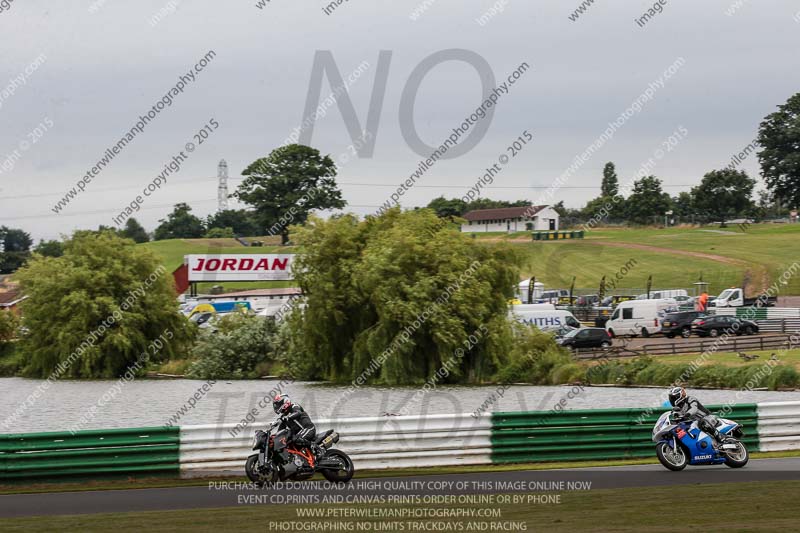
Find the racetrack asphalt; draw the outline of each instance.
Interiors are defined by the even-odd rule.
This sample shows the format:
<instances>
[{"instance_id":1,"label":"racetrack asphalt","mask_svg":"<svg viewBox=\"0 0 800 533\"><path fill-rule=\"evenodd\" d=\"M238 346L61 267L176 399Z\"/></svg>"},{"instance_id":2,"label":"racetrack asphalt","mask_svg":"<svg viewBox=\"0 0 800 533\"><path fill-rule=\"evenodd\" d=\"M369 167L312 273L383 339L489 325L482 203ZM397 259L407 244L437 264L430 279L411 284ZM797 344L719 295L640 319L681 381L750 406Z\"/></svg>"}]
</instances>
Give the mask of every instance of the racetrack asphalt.
<instances>
[{"instance_id":1,"label":"racetrack asphalt","mask_svg":"<svg viewBox=\"0 0 800 533\"><path fill-rule=\"evenodd\" d=\"M690 467L680 472L670 472L658 464L632 466L545 470L528 470L383 478L355 478L341 492L351 495L469 494L551 492L565 492L570 490L568 483L580 483L574 489L600 489L670 486L717 483L800 480L800 458L754 459L743 469L732 469L723 465ZM208 486L2 495L0 499L0 518L10 517L154 511L227 507L241 505L290 504L309 503L304 497L337 493L337 489L324 481L297 482L267 489L235 486L231 483L209 480Z\"/></svg>"}]
</instances>

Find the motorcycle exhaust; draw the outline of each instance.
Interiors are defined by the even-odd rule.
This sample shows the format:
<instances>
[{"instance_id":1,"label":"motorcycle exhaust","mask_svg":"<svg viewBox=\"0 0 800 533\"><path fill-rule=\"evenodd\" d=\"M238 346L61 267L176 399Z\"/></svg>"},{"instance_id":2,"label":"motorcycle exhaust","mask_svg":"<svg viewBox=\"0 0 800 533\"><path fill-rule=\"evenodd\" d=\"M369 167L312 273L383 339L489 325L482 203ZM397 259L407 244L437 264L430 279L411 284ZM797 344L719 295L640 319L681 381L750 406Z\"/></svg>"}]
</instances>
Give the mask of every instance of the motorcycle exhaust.
<instances>
[{"instance_id":1,"label":"motorcycle exhaust","mask_svg":"<svg viewBox=\"0 0 800 533\"><path fill-rule=\"evenodd\" d=\"M333 432L321 442L321 446L326 449L329 449L331 446L339 441L339 435L337 432Z\"/></svg>"}]
</instances>

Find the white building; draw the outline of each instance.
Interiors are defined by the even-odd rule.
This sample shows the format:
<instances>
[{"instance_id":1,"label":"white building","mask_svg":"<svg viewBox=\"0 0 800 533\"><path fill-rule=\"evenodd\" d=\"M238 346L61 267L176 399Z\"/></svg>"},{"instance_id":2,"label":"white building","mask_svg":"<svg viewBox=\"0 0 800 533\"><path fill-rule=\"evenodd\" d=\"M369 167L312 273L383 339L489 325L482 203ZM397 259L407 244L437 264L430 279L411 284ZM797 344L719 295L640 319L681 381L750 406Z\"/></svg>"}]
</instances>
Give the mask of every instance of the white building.
<instances>
[{"instance_id":1,"label":"white building","mask_svg":"<svg viewBox=\"0 0 800 533\"><path fill-rule=\"evenodd\" d=\"M468 221L460 227L462 232L508 232L531 231L557 231L559 227L559 215L552 207L544 205L540 206L514 207L471 211L462 216Z\"/></svg>"}]
</instances>

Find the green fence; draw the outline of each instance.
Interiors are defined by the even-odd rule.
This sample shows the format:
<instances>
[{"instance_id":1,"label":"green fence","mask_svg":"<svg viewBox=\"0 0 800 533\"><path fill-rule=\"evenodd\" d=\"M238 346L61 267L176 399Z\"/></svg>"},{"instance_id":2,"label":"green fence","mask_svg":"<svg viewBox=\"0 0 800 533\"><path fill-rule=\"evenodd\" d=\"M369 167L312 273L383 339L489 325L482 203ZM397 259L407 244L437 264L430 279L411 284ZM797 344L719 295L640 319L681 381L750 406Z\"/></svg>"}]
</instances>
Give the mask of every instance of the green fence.
<instances>
[{"instance_id":1,"label":"green fence","mask_svg":"<svg viewBox=\"0 0 800 533\"><path fill-rule=\"evenodd\" d=\"M142 473L155 474L179 474L179 428L162 427L136 428L78 431L74 435L69 432L58 432L0 435L0 479L76 476L110 476Z\"/></svg>"},{"instance_id":2,"label":"green fence","mask_svg":"<svg viewBox=\"0 0 800 533\"><path fill-rule=\"evenodd\" d=\"M653 425L665 409L599 409L595 410L575 410L556 412L498 412L492 414L492 463L565 461L621 459L654 456L655 444L651 441ZM740 404L733 407L731 412L725 415L744 426L745 435L743 441L755 451L758 445L756 404ZM723 406L709 406L713 411Z\"/></svg>"}]
</instances>

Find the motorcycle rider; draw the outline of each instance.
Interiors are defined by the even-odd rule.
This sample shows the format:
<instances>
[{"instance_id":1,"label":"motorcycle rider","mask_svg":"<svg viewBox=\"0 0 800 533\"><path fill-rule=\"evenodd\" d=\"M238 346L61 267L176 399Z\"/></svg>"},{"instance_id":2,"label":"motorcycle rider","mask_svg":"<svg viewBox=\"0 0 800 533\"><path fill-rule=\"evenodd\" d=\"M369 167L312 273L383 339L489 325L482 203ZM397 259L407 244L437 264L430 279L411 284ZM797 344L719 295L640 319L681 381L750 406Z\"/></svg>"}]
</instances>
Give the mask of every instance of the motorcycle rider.
<instances>
[{"instance_id":1,"label":"motorcycle rider","mask_svg":"<svg viewBox=\"0 0 800 533\"><path fill-rule=\"evenodd\" d=\"M691 420L697 420L701 429L710 435L717 444L722 442L724 437L720 434L716 428L718 424L718 418L714 415L701 403L695 397L687 395L685 388L681 387L674 387L669 391L668 396L669 401L673 408L673 412L680 418Z\"/></svg>"},{"instance_id":2,"label":"motorcycle rider","mask_svg":"<svg viewBox=\"0 0 800 533\"><path fill-rule=\"evenodd\" d=\"M315 457L319 457L321 453L321 448L315 444L316 429L306 411L299 405L292 402L287 395L279 394L273 398L273 408L276 414L281 417L281 423L278 427L278 432L284 429L288 432L284 442L280 442L276 449L284 462L286 472L297 470L290 453L285 449L288 445L293 443L299 447L310 448Z\"/></svg>"}]
</instances>

